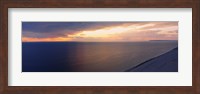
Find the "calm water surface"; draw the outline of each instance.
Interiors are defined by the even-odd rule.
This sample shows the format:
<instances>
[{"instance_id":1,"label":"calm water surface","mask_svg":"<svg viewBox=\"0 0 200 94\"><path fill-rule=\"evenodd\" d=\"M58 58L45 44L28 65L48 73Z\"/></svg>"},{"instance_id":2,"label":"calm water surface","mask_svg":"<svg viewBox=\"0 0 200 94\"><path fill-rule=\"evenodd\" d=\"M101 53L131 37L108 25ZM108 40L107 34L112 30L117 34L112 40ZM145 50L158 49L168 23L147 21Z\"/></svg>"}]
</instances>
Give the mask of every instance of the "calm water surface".
<instances>
[{"instance_id":1,"label":"calm water surface","mask_svg":"<svg viewBox=\"0 0 200 94\"><path fill-rule=\"evenodd\" d=\"M26 42L22 43L22 71L25 72L120 72L126 70L143 62L147 60L160 55L171 50L172 49L178 46L178 42L176 41L150 41L148 42L106 42L52 42Z\"/></svg>"}]
</instances>

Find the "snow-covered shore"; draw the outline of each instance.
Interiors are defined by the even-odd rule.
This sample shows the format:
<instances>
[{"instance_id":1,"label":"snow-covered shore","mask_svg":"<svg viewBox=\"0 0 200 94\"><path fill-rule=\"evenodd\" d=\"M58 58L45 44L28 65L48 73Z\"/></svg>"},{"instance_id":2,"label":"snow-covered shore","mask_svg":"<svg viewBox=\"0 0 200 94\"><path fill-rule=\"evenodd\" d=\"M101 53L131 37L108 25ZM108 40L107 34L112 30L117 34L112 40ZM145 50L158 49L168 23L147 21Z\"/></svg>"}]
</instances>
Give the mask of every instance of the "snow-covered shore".
<instances>
[{"instance_id":1,"label":"snow-covered shore","mask_svg":"<svg viewBox=\"0 0 200 94\"><path fill-rule=\"evenodd\" d=\"M178 72L178 48L179 47L175 48L170 51L159 56L146 61L130 69L129 69L125 71L132 72Z\"/></svg>"}]
</instances>

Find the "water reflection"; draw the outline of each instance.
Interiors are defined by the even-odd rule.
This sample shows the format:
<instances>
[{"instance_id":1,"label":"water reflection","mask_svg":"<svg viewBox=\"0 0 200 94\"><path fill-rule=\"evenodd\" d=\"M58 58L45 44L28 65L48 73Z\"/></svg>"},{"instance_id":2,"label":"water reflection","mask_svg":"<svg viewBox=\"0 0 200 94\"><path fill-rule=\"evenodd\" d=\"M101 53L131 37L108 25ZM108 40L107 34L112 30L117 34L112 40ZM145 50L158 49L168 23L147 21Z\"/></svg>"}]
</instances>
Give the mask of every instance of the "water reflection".
<instances>
[{"instance_id":1,"label":"water reflection","mask_svg":"<svg viewBox=\"0 0 200 94\"><path fill-rule=\"evenodd\" d=\"M40 42L36 43L23 43L22 55L23 55L22 61L23 72L116 72L123 71L138 64L147 60L151 58L159 55L168 51L173 48L177 47L178 43L174 41L172 42L133 42L127 43L129 42L121 43L100 43L88 42L90 43L82 42L48 42L44 43Z\"/></svg>"}]
</instances>

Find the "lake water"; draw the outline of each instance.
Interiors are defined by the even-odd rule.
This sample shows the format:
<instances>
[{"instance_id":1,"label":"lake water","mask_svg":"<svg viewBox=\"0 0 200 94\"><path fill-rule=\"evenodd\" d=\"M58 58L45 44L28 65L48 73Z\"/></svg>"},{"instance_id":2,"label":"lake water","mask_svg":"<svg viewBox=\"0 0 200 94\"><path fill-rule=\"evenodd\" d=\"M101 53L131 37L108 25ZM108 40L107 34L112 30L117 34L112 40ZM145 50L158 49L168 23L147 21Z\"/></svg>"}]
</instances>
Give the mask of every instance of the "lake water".
<instances>
[{"instance_id":1,"label":"lake water","mask_svg":"<svg viewBox=\"0 0 200 94\"><path fill-rule=\"evenodd\" d=\"M122 72L147 60L165 53L178 46L178 42L176 41L151 41L147 42L26 42L22 43L22 72Z\"/></svg>"}]
</instances>

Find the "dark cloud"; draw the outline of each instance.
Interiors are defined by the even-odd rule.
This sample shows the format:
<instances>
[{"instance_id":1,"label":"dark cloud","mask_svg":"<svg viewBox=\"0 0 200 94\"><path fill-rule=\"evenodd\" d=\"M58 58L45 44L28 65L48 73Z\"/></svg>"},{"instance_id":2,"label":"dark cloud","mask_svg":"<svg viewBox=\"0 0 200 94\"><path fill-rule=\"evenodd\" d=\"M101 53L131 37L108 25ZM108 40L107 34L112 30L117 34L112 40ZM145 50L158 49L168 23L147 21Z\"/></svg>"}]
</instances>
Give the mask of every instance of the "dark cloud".
<instances>
[{"instance_id":1,"label":"dark cloud","mask_svg":"<svg viewBox=\"0 0 200 94\"><path fill-rule=\"evenodd\" d=\"M23 36L26 37L35 37L39 38L52 37L58 37L67 36L67 34L71 34L82 31L87 30L94 30L105 27L114 26L123 24L125 23L119 22L23 22L22 25Z\"/></svg>"}]
</instances>

